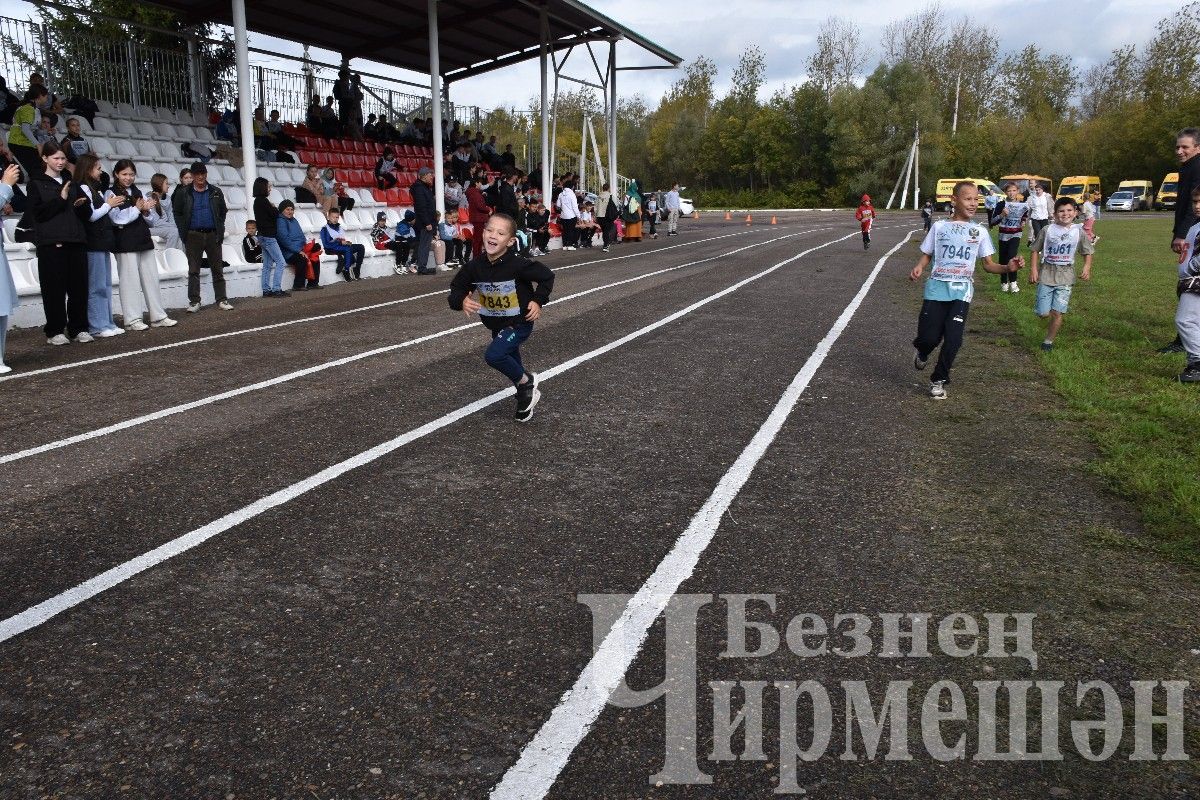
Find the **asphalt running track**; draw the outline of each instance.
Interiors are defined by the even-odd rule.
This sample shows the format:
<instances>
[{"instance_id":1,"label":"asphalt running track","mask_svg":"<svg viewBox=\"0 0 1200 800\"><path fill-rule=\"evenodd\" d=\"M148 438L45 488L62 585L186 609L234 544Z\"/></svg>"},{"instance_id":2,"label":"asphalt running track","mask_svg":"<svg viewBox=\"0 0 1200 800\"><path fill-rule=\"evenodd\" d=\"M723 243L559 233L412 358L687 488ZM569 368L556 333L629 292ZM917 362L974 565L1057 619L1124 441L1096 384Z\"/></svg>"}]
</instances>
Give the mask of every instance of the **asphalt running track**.
<instances>
[{"instance_id":1,"label":"asphalt running track","mask_svg":"<svg viewBox=\"0 0 1200 800\"><path fill-rule=\"evenodd\" d=\"M525 353L543 379L543 400L529 426L513 423L511 390L481 360L486 334L445 307L446 275L364 281L278 301L243 301L236 312L183 315L178 327L82 347L46 348L35 331L11 334L0 421L1 707L0 797L451 797L566 798L770 796L775 765L716 765L700 760L717 785L651 789L646 782L663 761L662 704L633 712L602 707L608 690L630 664L644 687L662 672L660 604L674 591L799 593L818 611L908 611L922 592L919 573L901 580L871 553L897 524L878 476L906 468L902 433L878 427L898 404L922 402L908 363L912 305L897 299L913 256L910 219L886 217L868 254L843 213L782 215L778 226L688 221L681 237L550 257L556 292ZM592 662L592 620L578 593L636 593L628 631ZM895 777L879 764L864 788L831 758L814 779L831 796L877 796ZM877 595L864 602L835 577L872 571ZM719 676L718 640L701 648L701 663Z\"/></svg>"}]
</instances>

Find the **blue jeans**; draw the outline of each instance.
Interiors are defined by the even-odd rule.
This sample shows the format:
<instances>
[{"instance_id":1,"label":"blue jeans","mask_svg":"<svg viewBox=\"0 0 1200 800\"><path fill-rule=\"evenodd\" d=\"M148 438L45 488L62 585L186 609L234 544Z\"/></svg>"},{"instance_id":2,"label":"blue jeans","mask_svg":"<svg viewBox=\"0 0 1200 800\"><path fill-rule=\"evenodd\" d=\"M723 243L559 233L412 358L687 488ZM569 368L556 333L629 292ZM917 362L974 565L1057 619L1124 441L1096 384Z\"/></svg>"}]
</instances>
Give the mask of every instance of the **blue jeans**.
<instances>
[{"instance_id":1,"label":"blue jeans","mask_svg":"<svg viewBox=\"0 0 1200 800\"><path fill-rule=\"evenodd\" d=\"M111 255L107 252L87 251L88 279L87 317L90 333L95 334L102 331L116 328L112 314L112 286ZM134 291L133 286L126 291Z\"/></svg>"},{"instance_id":2,"label":"blue jeans","mask_svg":"<svg viewBox=\"0 0 1200 800\"><path fill-rule=\"evenodd\" d=\"M525 373L518 348L531 336L534 323L522 321L511 326L492 332L492 342L485 352L484 358L487 364L501 372L515 384L519 383Z\"/></svg>"},{"instance_id":3,"label":"blue jeans","mask_svg":"<svg viewBox=\"0 0 1200 800\"><path fill-rule=\"evenodd\" d=\"M281 290L281 283L285 262L277 240L272 237L260 236L259 239L262 250L263 262L261 283L263 293Z\"/></svg>"}]
</instances>

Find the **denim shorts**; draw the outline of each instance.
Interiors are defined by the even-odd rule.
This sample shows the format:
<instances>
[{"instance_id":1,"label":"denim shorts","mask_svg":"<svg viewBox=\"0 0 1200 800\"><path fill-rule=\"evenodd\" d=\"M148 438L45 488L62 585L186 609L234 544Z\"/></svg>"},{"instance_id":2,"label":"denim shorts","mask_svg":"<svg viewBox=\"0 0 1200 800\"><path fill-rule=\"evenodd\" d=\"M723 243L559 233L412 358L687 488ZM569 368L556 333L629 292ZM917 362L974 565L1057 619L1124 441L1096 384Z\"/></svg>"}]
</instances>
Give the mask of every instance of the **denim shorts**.
<instances>
[{"instance_id":1,"label":"denim shorts","mask_svg":"<svg viewBox=\"0 0 1200 800\"><path fill-rule=\"evenodd\" d=\"M1035 311L1038 316L1048 316L1051 310L1064 314L1067 313L1073 286L1053 286L1040 284L1037 284Z\"/></svg>"}]
</instances>

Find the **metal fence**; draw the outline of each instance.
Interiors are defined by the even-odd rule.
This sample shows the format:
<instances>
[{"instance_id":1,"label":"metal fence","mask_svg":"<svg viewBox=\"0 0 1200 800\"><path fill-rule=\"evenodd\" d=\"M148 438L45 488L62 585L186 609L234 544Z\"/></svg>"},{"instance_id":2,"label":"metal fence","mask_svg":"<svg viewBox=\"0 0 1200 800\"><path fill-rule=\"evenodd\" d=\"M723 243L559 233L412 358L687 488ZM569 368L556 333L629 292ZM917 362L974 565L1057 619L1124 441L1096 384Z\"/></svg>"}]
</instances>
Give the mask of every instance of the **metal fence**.
<instances>
[{"instance_id":1,"label":"metal fence","mask_svg":"<svg viewBox=\"0 0 1200 800\"><path fill-rule=\"evenodd\" d=\"M236 72L226 69L206 91L202 76L208 73L201 61L204 52L195 42L181 37L176 49L151 48L129 41L118 42L83 32L59 40L53 28L29 21L0 16L0 74L7 79L9 89L18 95L25 90L30 72L41 71L54 91L64 97L76 94L113 103L130 103L136 110L156 106L202 113L209 96L232 99L237 95ZM279 110L284 121L303 121L311 95L330 96L335 79L334 70L297 60L298 72L252 64L251 86L254 105ZM399 117L430 116L430 97L417 95L380 81L364 82L363 118L373 113L393 121ZM452 104L445 117L477 130L482 118L478 107Z\"/></svg>"}]
</instances>

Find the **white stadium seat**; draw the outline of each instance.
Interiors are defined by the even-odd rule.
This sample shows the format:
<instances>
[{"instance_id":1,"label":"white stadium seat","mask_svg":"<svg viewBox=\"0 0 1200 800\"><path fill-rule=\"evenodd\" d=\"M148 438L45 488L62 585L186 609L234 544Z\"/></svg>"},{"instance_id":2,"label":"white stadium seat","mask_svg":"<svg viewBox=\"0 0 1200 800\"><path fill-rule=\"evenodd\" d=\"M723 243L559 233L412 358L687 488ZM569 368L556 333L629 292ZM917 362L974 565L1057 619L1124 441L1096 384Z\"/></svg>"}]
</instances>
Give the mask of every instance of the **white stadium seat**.
<instances>
[{"instance_id":1,"label":"white stadium seat","mask_svg":"<svg viewBox=\"0 0 1200 800\"><path fill-rule=\"evenodd\" d=\"M164 270L164 264L160 263L159 269L161 278L172 278L183 277L188 274L188 263L186 255L183 251L176 249L166 249L158 252L162 255L165 265Z\"/></svg>"},{"instance_id":2,"label":"white stadium seat","mask_svg":"<svg viewBox=\"0 0 1200 800\"><path fill-rule=\"evenodd\" d=\"M269 193L268 198L272 204L277 206L284 200L283 196L278 189L272 188L271 192Z\"/></svg>"},{"instance_id":3,"label":"white stadium seat","mask_svg":"<svg viewBox=\"0 0 1200 800\"><path fill-rule=\"evenodd\" d=\"M120 118L115 121L115 126L117 131L117 135L122 135L132 138L140 135L133 121L129 119Z\"/></svg>"}]
</instances>

